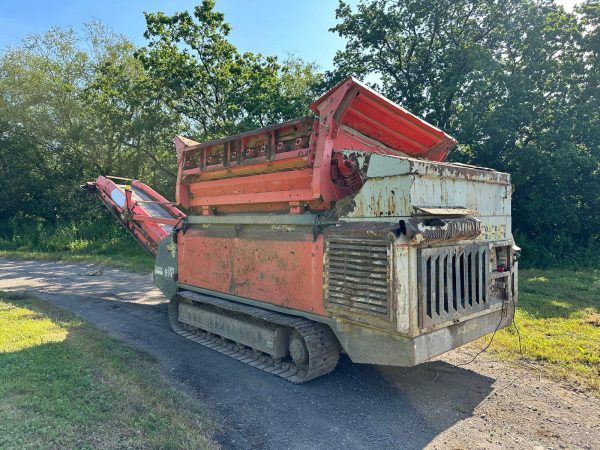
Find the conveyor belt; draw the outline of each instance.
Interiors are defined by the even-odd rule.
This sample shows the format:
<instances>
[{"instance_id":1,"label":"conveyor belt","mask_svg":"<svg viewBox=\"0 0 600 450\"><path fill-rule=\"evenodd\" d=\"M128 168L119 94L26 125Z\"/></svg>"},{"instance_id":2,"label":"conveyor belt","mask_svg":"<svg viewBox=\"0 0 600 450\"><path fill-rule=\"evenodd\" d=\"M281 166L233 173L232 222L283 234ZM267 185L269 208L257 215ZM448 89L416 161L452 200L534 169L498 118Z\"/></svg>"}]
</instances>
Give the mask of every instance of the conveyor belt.
<instances>
[{"instance_id":1,"label":"conveyor belt","mask_svg":"<svg viewBox=\"0 0 600 450\"><path fill-rule=\"evenodd\" d=\"M98 195L106 207L127 230L131 233L141 246L154 256L159 242L167 236L172 233L174 226L187 216L165 198L146 185L136 180L124 179L131 185L117 184L114 180L125 180L121 178L100 176L94 181L81 186L84 190Z\"/></svg>"},{"instance_id":2,"label":"conveyor belt","mask_svg":"<svg viewBox=\"0 0 600 450\"><path fill-rule=\"evenodd\" d=\"M148 216L153 217L172 219L176 219L176 216L170 213L164 206L159 203L138 203L138 206L146 212ZM154 202L156 200L135 186L132 186L132 198L134 202ZM171 233L173 226L166 224L159 224L167 233Z\"/></svg>"}]
</instances>

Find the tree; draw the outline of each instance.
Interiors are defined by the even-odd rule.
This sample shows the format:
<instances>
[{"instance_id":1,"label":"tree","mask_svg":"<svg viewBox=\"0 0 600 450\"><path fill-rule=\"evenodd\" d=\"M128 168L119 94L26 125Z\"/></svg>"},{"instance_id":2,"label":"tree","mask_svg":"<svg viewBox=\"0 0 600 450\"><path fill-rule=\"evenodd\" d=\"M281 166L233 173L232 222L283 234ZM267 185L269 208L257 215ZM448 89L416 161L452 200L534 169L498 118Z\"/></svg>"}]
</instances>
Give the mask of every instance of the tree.
<instances>
[{"instance_id":1,"label":"tree","mask_svg":"<svg viewBox=\"0 0 600 450\"><path fill-rule=\"evenodd\" d=\"M0 122L2 126L2 143L0 147L1 173L3 184L0 214L5 224L8 217L17 216L40 217L52 222L61 217L77 202L75 190L65 184L63 180L79 180L83 174L83 152L79 140L83 124L82 105L78 97L79 89L86 83L88 56L77 48L77 35L70 29L53 28L44 35L28 37L21 46L7 49L0 57Z\"/></svg>"},{"instance_id":2,"label":"tree","mask_svg":"<svg viewBox=\"0 0 600 450\"><path fill-rule=\"evenodd\" d=\"M190 13L186 11L169 16L161 12L146 14L147 29L144 36L149 40L148 47L139 50L138 55L154 84L154 90L167 107L179 114L190 124L194 135L197 139L204 140L259 127L304 115L308 112L307 105L312 101L319 78L313 66L292 57L281 66L276 57L247 52L242 54L227 39L232 27L224 21L223 13L214 11L214 0L205 0Z\"/></svg>"},{"instance_id":3,"label":"tree","mask_svg":"<svg viewBox=\"0 0 600 450\"><path fill-rule=\"evenodd\" d=\"M24 217L52 222L75 220L85 215L93 203L78 192L78 185L101 174L116 174L159 182L158 187L174 187L176 159L171 140L179 128L180 120L146 95L147 79L141 63L133 56L134 47L128 40L112 33L99 23L88 24L82 36L69 28L54 28L44 34L29 37L19 46L6 49L0 56L0 123L2 127L0 157L4 188L0 216L7 217Z\"/></svg>"},{"instance_id":4,"label":"tree","mask_svg":"<svg viewBox=\"0 0 600 450\"><path fill-rule=\"evenodd\" d=\"M101 174L142 179L170 197L175 192L176 156L171 142L175 134L182 133L198 139L207 139L296 117L308 112L307 106L317 94L320 76L315 66L292 57L281 63L274 57L239 52L226 38L230 28L222 14L214 11L214 3L208 1L195 8L193 15L185 12L169 16L159 12L147 14L149 47L137 50L130 40L113 32L97 21L84 25L82 33L69 28L54 27L44 34L30 36L18 46L3 49L0 54L0 220L4 226L9 223L67 224L98 216L96 205L78 191L78 185Z\"/></svg>"},{"instance_id":5,"label":"tree","mask_svg":"<svg viewBox=\"0 0 600 450\"><path fill-rule=\"evenodd\" d=\"M551 1L497 0L482 2L471 0L402 1L362 0L355 10L342 1L337 10L338 24L333 30L346 39L346 47L335 56L336 74L329 74L329 80L351 74L374 82L385 94L458 138L460 143L452 158L511 172L516 189L514 197L514 225L522 239L532 239L531 252L541 262L558 253L563 259L573 246L586 247L600 244L599 208L600 186L597 110L590 103L598 94L597 70L593 66L595 28L587 23L594 24L597 0L586 2L578 14L569 14Z\"/></svg>"},{"instance_id":6,"label":"tree","mask_svg":"<svg viewBox=\"0 0 600 450\"><path fill-rule=\"evenodd\" d=\"M117 174L142 178L167 194L173 191L177 171L175 153L172 147L173 136L184 129L179 115L166 109L161 101L152 90L153 85L140 62L134 55L136 49L130 41L111 32L99 23L88 25L86 41L90 43L91 52L93 56L92 75L81 93L88 119L82 138L88 148L94 148L90 161L97 172L105 174Z\"/></svg>"}]
</instances>

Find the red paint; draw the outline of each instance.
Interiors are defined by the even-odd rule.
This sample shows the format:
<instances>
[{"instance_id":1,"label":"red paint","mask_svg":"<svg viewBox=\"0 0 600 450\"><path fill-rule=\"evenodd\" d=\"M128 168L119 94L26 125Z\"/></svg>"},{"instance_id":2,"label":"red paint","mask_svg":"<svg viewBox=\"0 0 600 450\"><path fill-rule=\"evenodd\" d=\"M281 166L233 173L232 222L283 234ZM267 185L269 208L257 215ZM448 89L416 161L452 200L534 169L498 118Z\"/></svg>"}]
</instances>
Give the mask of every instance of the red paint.
<instances>
[{"instance_id":1,"label":"red paint","mask_svg":"<svg viewBox=\"0 0 600 450\"><path fill-rule=\"evenodd\" d=\"M456 141L441 131L357 81L351 78L340 83L312 104L311 108L320 118L302 118L281 124L202 144L180 137L175 140L179 166L177 185L177 202L200 215L203 207L211 207L217 212L240 212L249 210L245 205L252 204L254 212L296 210L300 206L309 210L324 210L330 208L330 203L349 195L349 190L335 184L331 177L331 163L333 151L351 149L401 156L414 156L442 162Z\"/></svg>"},{"instance_id":2,"label":"red paint","mask_svg":"<svg viewBox=\"0 0 600 450\"><path fill-rule=\"evenodd\" d=\"M412 156L442 161L455 142L452 138L352 78L340 83L312 104L310 108L319 118L304 118L202 144L178 136L175 140L178 164L176 201L198 215L216 217L236 213L300 213L327 210L331 203L351 194L362 187L361 174L352 162L344 160L340 150L357 150L397 156ZM326 314L323 305L323 235L314 236L312 229L281 226L240 226L208 224L190 226L177 234L179 283L322 315ZM170 217L161 219L142 203L136 202L124 187L100 176L95 185L102 200L145 247L155 253L158 242L168 234L163 225L174 225L186 215L152 189L136 180L131 185L162 205ZM119 205L111 196L112 189L123 191L123 204Z\"/></svg>"},{"instance_id":3,"label":"red paint","mask_svg":"<svg viewBox=\"0 0 600 450\"><path fill-rule=\"evenodd\" d=\"M221 237L209 236L205 230L190 229L178 236L178 279L180 283L201 287L207 289L322 315L326 315L322 304L323 292L323 239L321 234L313 243L311 232L302 240L277 240L236 237Z\"/></svg>"},{"instance_id":4,"label":"red paint","mask_svg":"<svg viewBox=\"0 0 600 450\"><path fill-rule=\"evenodd\" d=\"M133 200L131 189L125 185L119 185L107 177L99 176L94 184L97 193L107 208L116 215L123 225L131 232L141 245L154 255L159 242L170 233L170 229L163 226L163 224L172 226L187 216L166 199L148 186L134 179L130 185L150 197L152 201L160 204L171 216L170 218L155 217L144 203L139 203ZM122 196L122 203L119 203L112 192L117 190Z\"/></svg>"}]
</instances>

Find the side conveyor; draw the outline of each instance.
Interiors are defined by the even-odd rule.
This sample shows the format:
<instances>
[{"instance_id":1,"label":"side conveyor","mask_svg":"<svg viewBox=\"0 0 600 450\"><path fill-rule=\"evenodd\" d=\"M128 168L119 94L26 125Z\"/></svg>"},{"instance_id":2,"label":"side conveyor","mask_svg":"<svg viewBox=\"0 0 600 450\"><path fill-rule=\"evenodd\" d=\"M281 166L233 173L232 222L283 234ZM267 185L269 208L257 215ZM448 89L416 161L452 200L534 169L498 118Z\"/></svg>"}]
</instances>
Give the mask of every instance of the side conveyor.
<instances>
[{"instance_id":1,"label":"side conveyor","mask_svg":"<svg viewBox=\"0 0 600 450\"><path fill-rule=\"evenodd\" d=\"M89 182L81 186L86 191L97 195L108 209L127 230L131 233L141 246L155 257L159 242L171 233L173 229L186 215L165 198L151 188L140 181L108 176L99 176L95 182ZM130 184L117 184L116 180L124 181Z\"/></svg>"}]
</instances>

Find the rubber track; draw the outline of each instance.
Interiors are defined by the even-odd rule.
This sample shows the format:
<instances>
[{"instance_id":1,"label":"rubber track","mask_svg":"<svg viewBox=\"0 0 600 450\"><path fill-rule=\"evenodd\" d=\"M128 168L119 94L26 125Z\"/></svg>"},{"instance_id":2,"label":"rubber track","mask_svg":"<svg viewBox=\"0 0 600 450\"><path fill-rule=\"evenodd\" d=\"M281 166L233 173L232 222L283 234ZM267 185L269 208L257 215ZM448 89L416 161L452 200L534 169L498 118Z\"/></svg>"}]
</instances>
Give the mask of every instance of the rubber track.
<instances>
[{"instance_id":1,"label":"rubber track","mask_svg":"<svg viewBox=\"0 0 600 450\"><path fill-rule=\"evenodd\" d=\"M203 295L189 291L180 291L169 303L169 318L173 330L180 335L214 350L257 368L285 379L293 383L301 384L331 372L335 369L339 358L339 345L337 339L330 328L326 325L303 318L287 315L227 300ZM230 341L225 341L219 336L179 322L178 317L179 302L181 297L193 302L209 304L233 312L242 313L261 320L297 330L305 341L309 354L308 364L298 367L291 361L276 361L271 356L241 344Z\"/></svg>"}]
</instances>

